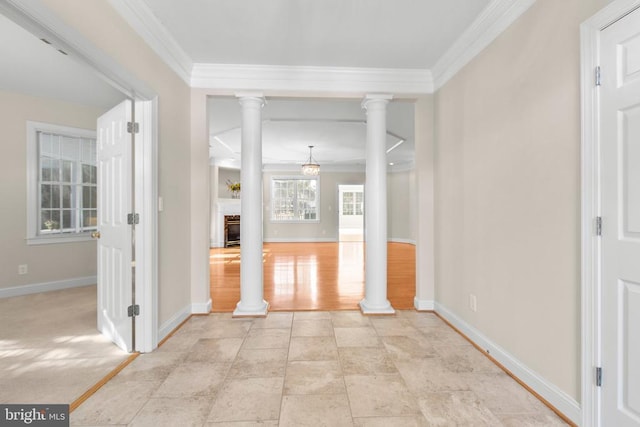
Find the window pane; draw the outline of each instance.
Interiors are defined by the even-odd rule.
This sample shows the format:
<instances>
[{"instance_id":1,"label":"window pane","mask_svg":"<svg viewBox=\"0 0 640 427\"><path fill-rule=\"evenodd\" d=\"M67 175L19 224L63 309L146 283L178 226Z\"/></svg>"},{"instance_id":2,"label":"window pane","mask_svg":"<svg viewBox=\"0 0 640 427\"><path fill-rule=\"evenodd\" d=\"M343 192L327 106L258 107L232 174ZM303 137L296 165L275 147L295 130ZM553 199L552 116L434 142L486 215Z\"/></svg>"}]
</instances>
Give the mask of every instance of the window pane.
<instances>
[{"instance_id":1,"label":"window pane","mask_svg":"<svg viewBox=\"0 0 640 427\"><path fill-rule=\"evenodd\" d=\"M48 165L50 170L49 178L48 181L52 181L55 182L60 180L60 161L57 159L49 159Z\"/></svg>"},{"instance_id":2,"label":"window pane","mask_svg":"<svg viewBox=\"0 0 640 427\"><path fill-rule=\"evenodd\" d=\"M51 142L50 138L51 138L50 134L45 133L41 132L37 132L37 136L39 143L39 152L41 156L53 154L51 148Z\"/></svg>"},{"instance_id":3,"label":"window pane","mask_svg":"<svg viewBox=\"0 0 640 427\"><path fill-rule=\"evenodd\" d=\"M97 211L93 209L89 209L87 210L83 210L82 213L83 217L82 215L83 220L82 225L83 229L92 228L96 227L97 225Z\"/></svg>"},{"instance_id":4,"label":"window pane","mask_svg":"<svg viewBox=\"0 0 640 427\"><path fill-rule=\"evenodd\" d=\"M97 207L97 188L96 186L92 186L91 188L90 186L91 202L90 206L92 209L96 209Z\"/></svg>"},{"instance_id":5,"label":"window pane","mask_svg":"<svg viewBox=\"0 0 640 427\"><path fill-rule=\"evenodd\" d=\"M51 159L42 156L40 164L41 172L41 181L44 182L48 182L52 180L51 165Z\"/></svg>"},{"instance_id":6,"label":"window pane","mask_svg":"<svg viewBox=\"0 0 640 427\"><path fill-rule=\"evenodd\" d=\"M69 185L63 185L62 188L62 207L68 209L73 208L75 207L74 198L73 186Z\"/></svg>"},{"instance_id":7,"label":"window pane","mask_svg":"<svg viewBox=\"0 0 640 427\"><path fill-rule=\"evenodd\" d=\"M60 210L43 210L41 217L41 230L51 231L60 229Z\"/></svg>"},{"instance_id":8,"label":"window pane","mask_svg":"<svg viewBox=\"0 0 640 427\"><path fill-rule=\"evenodd\" d=\"M293 220L298 221L313 220L317 219L317 179L306 179L295 178L291 179L272 179L272 220L279 221Z\"/></svg>"},{"instance_id":9,"label":"window pane","mask_svg":"<svg viewBox=\"0 0 640 427\"><path fill-rule=\"evenodd\" d=\"M39 131L37 135L39 151L40 179L40 232L51 233L61 230L65 232L81 232L83 226L95 227L97 202L96 191L96 140L89 138L80 138L72 136L75 132L71 129L68 135L43 132Z\"/></svg>"},{"instance_id":10,"label":"window pane","mask_svg":"<svg viewBox=\"0 0 640 427\"><path fill-rule=\"evenodd\" d=\"M52 207L51 202L51 187L53 187L49 184L42 184L41 187L41 208L50 208Z\"/></svg>"},{"instance_id":11,"label":"window pane","mask_svg":"<svg viewBox=\"0 0 640 427\"><path fill-rule=\"evenodd\" d=\"M82 139L82 156L81 161L86 164L95 165L97 162L96 147L95 140L89 139Z\"/></svg>"},{"instance_id":12,"label":"window pane","mask_svg":"<svg viewBox=\"0 0 640 427\"><path fill-rule=\"evenodd\" d=\"M69 183L74 181L73 176L73 166L74 162L66 160L62 162L62 182L65 182Z\"/></svg>"},{"instance_id":13,"label":"window pane","mask_svg":"<svg viewBox=\"0 0 640 427\"><path fill-rule=\"evenodd\" d=\"M87 183L96 184L96 166L92 165L84 164L82 166L82 183Z\"/></svg>"},{"instance_id":14,"label":"window pane","mask_svg":"<svg viewBox=\"0 0 640 427\"><path fill-rule=\"evenodd\" d=\"M62 213L62 228L68 230L72 228L76 228L72 221L72 211L70 210L63 210Z\"/></svg>"},{"instance_id":15,"label":"window pane","mask_svg":"<svg viewBox=\"0 0 640 427\"><path fill-rule=\"evenodd\" d=\"M41 208L60 208L60 186L51 184L41 184Z\"/></svg>"},{"instance_id":16,"label":"window pane","mask_svg":"<svg viewBox=\"0 0 640 427\"><path fill-rule=\"evenodd\" d=\"M60 208L60 186L53 184L41 184L40 202L41 208Z\"/></svg>"},{"instance_id":17,"label":"window pane","mask_svg":"<svg viewBox=\"0 0 640 427\"><path fill-rule=\"evenodd\" d=\"M51 185L51 191L50 195L51 199L51 207L54 208L60 208L61 197L60 190L60 186L58 185Z\"/></svg>"},{"instance_id":18,"label":"window pane","mask_svg":"<svg viewBox=\"0 0 640 427\"><path fill-rule=\"evenodd\" d=\"M80 146L78 138L66 137L62 137L62 150L61 157L64 159L76 161L80 159Z\"/></svg>"},{"instance_id":19,"label":"window pane","mask_svg":"<svg viewBox=\"0 0 640 427\"><path fill-rule=\"evenodd\" d=\"M96 194L97 188L94 186L83 186L82 190L83 194L82 207L86 209L89 208L94 209L97 207L96 198Z\"/></svg>"}]
</instances>

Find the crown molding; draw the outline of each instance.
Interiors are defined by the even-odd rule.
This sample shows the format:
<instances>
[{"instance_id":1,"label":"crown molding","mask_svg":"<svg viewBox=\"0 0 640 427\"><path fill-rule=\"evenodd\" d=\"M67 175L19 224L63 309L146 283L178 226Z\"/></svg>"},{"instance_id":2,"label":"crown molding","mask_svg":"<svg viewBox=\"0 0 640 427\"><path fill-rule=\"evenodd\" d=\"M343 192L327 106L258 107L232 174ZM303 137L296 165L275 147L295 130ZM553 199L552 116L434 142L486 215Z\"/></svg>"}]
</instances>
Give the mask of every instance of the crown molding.
<instances>
[{"instance_id":1,"label":"crown molding","mask_svg":"<svg viewBox=\"0 0 640 427\"><path fill-rule=\"evenodd\" d=\"M173 37L153 13L146 3L142 0L108 0L111 5L143 39L160 58L186 83L190 84L193 61L184 51Z\"/></svg>"},{"instance_id":2,"label":"crown molding","mask_svg":"<svg viewBox=\"0 0 640 427\"><path fill-rule=\"evenodd\" d=\"M294 66L216 64L194 63L191 75L191 86L195 88L214 88L220 90L260 90L266 92L291 92L338 93L361 97L369 93L389 93L405 95L416 95L433 93L433 81L430 70L420 69L383 69L361 68Z\"/></svg>"},{"instance_id":3,"label":"crown molding","mask_svg":"<svg viewBox=\"0 0 640 427\"><path fill-rule=\"evenodd\" d=\"M435 91L440 88L492 42L532 5L537 0L493 0L438 61L432 68Z\"/></svg>"},{"instance_id":4,"label":"crown molding","mask_svg":"<svg viewBox=\"0 0 640 427\"><path fill-rule=\"evenodd\" d=\"M432 93L440 88L494 40L537 0L492 0L482 12L431 69L393 69L260 65L194 63L143 0L108 0L114 9L123 17L167 65L193 88L211 89L234 92L260 90L269 95L284 93L300 93L362 97L369 93L391 93L395 95L415 96Z\"/></svg>"}]
</instances>

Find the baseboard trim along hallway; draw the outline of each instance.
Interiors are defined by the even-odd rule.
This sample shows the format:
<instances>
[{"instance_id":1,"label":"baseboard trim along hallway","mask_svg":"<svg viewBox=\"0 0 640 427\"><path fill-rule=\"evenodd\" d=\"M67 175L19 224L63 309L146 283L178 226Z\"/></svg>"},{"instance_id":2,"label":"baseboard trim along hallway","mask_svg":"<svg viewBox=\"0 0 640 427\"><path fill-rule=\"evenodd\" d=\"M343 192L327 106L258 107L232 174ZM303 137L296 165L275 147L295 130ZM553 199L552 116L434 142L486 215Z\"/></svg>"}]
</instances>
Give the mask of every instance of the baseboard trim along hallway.
<instances>
[{"instance_id":1,"label":"baseboard trim along hallway","mask_svg":"<svg viewBox=\"0 0 640 427\"><path fill-rule=\"evenodd\" d=\"M581 424L581 409L579 403L563 391L543 378L501 347L494 343L479 331L463 320L442 304L435 302L435 313L449 323L474 344L485 352L517 379L537 394L555 411L577 425Z\"/></svg>"},{"instance_id":2,"label":"baseboard trim along hallway","mask_svg":"<svg viewBox=\"0 0 640 427\"><path fill-rule=\"evenodd\" d=\"M54 281L31 284L0 289L0 298L5 298L32 294L65 289L92 285L96 285L97 281L97 276L87 276L85 277L73 278Z\"/></svg>"}]
</instances>

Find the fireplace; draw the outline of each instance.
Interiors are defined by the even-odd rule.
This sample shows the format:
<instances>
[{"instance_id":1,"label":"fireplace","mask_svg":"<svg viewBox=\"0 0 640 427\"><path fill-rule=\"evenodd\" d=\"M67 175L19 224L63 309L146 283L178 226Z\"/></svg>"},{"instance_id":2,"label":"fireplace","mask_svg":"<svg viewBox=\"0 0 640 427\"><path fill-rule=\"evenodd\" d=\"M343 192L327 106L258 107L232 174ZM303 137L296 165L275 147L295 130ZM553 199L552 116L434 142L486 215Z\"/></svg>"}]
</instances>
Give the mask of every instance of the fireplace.
<instances>
[{"instance_id":1,"label":"fireplace","mask_svg":"<svg viewBox=\"0 0 640 427\"><path fill-rule=\"evenodd\" d=\"M224 215L224 247L232 246L236 245L240 245L240 215Z\"/></svg>"}]
</instances>

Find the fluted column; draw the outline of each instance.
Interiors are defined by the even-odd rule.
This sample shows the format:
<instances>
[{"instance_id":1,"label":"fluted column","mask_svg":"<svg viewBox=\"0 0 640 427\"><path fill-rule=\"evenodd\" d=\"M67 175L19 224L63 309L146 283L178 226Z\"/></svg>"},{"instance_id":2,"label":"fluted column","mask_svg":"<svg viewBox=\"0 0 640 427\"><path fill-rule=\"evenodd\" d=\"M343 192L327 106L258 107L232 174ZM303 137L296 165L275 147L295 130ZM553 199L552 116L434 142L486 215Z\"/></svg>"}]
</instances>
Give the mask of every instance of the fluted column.
<instances>
[{"instance_id":1,"label":"fluted column","mask_svg":"<svg viewBox=\"0 0 640 427\"><path fill-rule=\"evenodd\" d=\"M387 298L387 208L386 143L386 106L392 97L388 95L367 95L361 106L366 109L367 118L365 196L365 233L366 255L365 264L365 297L360 303L361 311L365 314L391 314L395 312Z\"/></svg>"},{"instance_id":2,"label":"fluted column","mask_svg":"<svg viewBox=\"0 0 640 427\"><path fill-rule=\"evenodd\" d=\"M265 316L268 309L268 304L263 298L264 292L263 287L262 194L262 127L261 112L264 102L262 94L256 93L237 94L242 110L241 137L241 256L240 279L240 299L234 312L233 316Z\"/></svg>"}]
</instances>

